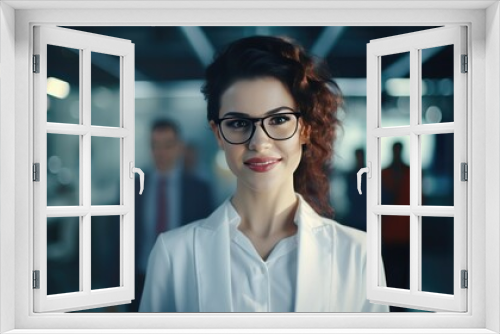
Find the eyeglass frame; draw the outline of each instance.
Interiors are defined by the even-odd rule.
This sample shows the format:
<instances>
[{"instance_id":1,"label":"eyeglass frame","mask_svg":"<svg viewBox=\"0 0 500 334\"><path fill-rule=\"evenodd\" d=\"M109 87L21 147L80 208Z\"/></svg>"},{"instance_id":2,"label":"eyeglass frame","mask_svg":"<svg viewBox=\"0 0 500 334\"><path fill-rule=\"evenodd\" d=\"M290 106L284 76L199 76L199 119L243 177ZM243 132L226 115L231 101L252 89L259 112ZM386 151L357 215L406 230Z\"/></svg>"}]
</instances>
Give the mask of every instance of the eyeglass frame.
<instances>
[{"instance_id":1,"label":"eyeglass frame","mask_svg":"<svg viewBox=\"0 0 500 334\"><path fill-rule=\"evenodd\" d=\"M299 119L302 115L300 112L294 111L290 108L279 108L282 109L288 109L292 112L277 113L273 113L264 117L254 117L236 116L232 116L215 119L214 121L217 125L222 136L227 143L234 145L240 145L248 143L252 138L255 133L257 126L254 124L260 121L260 125L266 135L271 139L279 141L287 140L291 138L296 134L298 127ZM297 121L295 128L293 132L289 137L280 139L274 138L268 133L264 124L264 120L269 118L278 116L279 115L294 115ZM240 119L249 121L252 125L252 130L250 135L248 139L240 143L235 143L228 140L225 135L221 127L222 122L228 119Z\"/></svg>"}]
</instances>

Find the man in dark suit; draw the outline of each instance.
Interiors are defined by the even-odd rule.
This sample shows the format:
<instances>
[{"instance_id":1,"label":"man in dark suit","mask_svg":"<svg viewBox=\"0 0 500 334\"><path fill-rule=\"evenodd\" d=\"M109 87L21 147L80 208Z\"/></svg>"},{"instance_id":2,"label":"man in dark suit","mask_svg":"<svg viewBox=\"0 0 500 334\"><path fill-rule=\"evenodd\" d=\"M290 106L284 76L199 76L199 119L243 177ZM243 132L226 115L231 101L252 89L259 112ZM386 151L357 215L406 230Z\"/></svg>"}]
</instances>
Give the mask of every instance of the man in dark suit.
<instances>
[{"instance_id":1,"label":"man in dark suit","mask_svg":"<svg viewBox=\"0 0 500 334\"><path fill-rule=\"evenodd\" d=\"M211 190L208 183L185 169L182 163L183 145L178 126L170 120L163 119L155 121L151 129L151 148L155 169L145 173L145 185L143 194L139 196L136 190L135 200L136 284L135 299L131 305L130 311L137 311L143 288L145 273L150 252L158 235L163 232L173 229L208 216L214 210L214 203ZM136 178L136 189L140 188L138 178Z\"/></svg>"}]
</instances>

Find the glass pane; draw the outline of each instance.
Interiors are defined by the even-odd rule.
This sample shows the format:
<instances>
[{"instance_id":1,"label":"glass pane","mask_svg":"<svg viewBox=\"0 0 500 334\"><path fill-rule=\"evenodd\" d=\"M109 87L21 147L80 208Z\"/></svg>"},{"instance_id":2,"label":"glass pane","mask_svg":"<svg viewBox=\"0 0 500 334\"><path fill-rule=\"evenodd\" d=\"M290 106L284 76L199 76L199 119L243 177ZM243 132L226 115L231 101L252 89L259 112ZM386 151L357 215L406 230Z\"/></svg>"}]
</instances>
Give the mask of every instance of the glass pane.
<instances>
[{"instance_id":1,"label":"glass pane","mask_svg":"<svg viewBox=\"0 0 500 334\"><path fill-rule=\"evenodd\" d=\"M382 93L381 100L381 127L404 126L410 124L410 52L381 56L381 81Z\"/></svg>"},{"instance_id":2,"label":"glass pane","mask_svg":"<svg viewBox=\"0 0 500 334\"><path fill-rule=\"evenodd\" d=\"M120 286L120 216L93 216L91 219L91 289L100 289Z\"/></svg>"},{"instance_id":3,"label":"glass pane","mask_svg":"<svg viewBox=\"0 0 500 334\"><path fill-rule=\"evenodd\" d=\"M422 75L422 124L446 122L454 122L454 57L454 49L453 45L446 46L424 49L421 50Z\"/></svg>"},{"instance_id":4,"label":"glass pane","mask_svg":"<svg viewBox=\"0 0 500 334\"><path fill-rule=\"evenodd\" d=\"M79 235L80 217L58 217L56 218L47 218L47 295L80 291L79 278L80 271L79 266Z\"/></svg>"},{"instance_id":5,"label":"glass pane","mask_svg":"<svg viewBox=\"0 0 500 334\"><path fill-rule=\"evenodd\" d=\"M53 134L47 134L47 206L75 206L80 205L79 192L79 149L80 141L79 136L75 135Z\"/></svg>"},{"instance_id":6,"label":"glass pane","mask_svg":"<svg viewBox=\"0 0 500 334\"><path fill-rule=\"evenodd\" d=\"M381 191L382 205L410 205L410 170L409 161L410 141L409 136L403 136L401 137L383 137L380 141L381 163Z\"/></svg>"},{"instance_id":7,"label":"glass pane","mask_svg":"<svg viewBox=\"0 0 500 334\"><path fill-rule=\"evenodd\" d=\"M409 289L410 275L410 216L381 216L381 228L382 238L381 245L382 257L384 264L387 283L387 287L403 289Z\"/></svg>"},{"instance_id":8,"label":"glass pane","mask_svg":"<svg viewBox=\"0 0 500 334\"><path fill-rule=\"evenodd\" d=\"M422 217L422 291L449 294L454 294L453 282L454 256L453 257L454 245L454 219L451 217Z\"/></svg>"},{"instance_id":9,"label":"glass pane","mask_svg":"<svg viewBox=\"0 0 500 334\"><path fill-rule=\"evenodd\" d=\"M92 52L91 59L91 83L92 87L91 104L92 108L91 117L91 125L106 126L120 127L120 57L96 52Z\"/></svg>"},{"instance_id":10,"label":"glass pane","mask_svg":"<svg viewBox=\"0 0 500 334\"><path fill-rule=\"evenodd\" d=\"M433 135L421 135L422 182L422 205L454 206L454 173L453 169L454 165L454 134L437 134Z\"/></svg>"},{"instance_id":11,"label":"glass pane","mask_svg":"<svg viewBox=\"0 0 500 334\"><path fill-rule=\"evenodd\" d=\"M97 137L93 136L91 139L91 176L92 180L91 189L91 205L120 205L120 155L121 149L120 144L121 138Z\"/></svg>"},{"instance_id":12,"label":"glass pane","mask_svg":"<svg viewBox=\"0 0 500 334\"><path fill-rule=\"evenodd\" d=\"M47 122L53 122L78 124L80 119L79 94L79 77L80 69L79 50L51 45L47 45Z\"/></svg>"}]
</instances>

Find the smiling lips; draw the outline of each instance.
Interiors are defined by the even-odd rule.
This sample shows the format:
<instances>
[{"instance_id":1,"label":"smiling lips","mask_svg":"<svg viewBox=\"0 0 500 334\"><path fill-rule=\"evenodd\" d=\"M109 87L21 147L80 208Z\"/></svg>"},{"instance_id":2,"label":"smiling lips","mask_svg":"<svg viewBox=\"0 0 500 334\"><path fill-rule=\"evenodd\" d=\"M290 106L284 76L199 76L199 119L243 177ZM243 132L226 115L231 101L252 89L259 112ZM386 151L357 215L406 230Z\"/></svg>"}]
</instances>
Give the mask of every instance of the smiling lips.
<instances>
[{"instance_id":1,"label":"smiling lips","mask_svg":"<svg viewBox=\"0 0 500 334\"><path fill-rule=\"evenodd\" d=\"M251 158L243 162L250 169L256 172L266 172L274 168L282 159L280 158Z\"/></svg>"}]
</instances>

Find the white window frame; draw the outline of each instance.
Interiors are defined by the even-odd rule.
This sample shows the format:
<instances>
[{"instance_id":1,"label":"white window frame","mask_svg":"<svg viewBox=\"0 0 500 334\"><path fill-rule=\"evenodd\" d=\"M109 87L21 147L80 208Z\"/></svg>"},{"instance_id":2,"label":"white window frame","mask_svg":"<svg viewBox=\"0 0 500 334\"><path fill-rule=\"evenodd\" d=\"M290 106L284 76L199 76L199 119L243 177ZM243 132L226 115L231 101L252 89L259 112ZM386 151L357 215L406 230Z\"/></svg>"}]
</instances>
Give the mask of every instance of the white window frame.
<instances>
[{"instance_id":1,"label":"white window frame","mask_svg":"<svg viewBox=\"0 0 500 334\"><path fill-rule=\"evenodd\" d=\"M253 328L256 332L282 332L286 328L295 332L342 332L346 328L351 333L388 333L390 327L395 332L447 333L461 329L467 333L500 333L500 258L500 227L500 175L498 167L500 163L499 109L500 105L500 13L498 1L329 1L204 2L178 1L151 2L63 1L14 1L5 0L1 3L0 24L0 98L0 284L0 332L31 333L43 332L44 328L67 333L76 328L91 328L95 333L108 332L112 329L127 329L128 334L140 325L160 329L168 327L164 332L182 332L172 328L191 328L194 333L213 332L235 332L237 328ZM469 160L468 221L472 222L468 227L468 266L469 270L468 313L341 314L116 314L33 314L31 282L32 261L31 256L33 213L31 171L33 121L31 104L27 97L31 95L31 62L32 28L35 24L80 25L283 25L426 25L430 26L458 24L468 26L470 59L468 133L472 134L468 144ZM133 9L123 9L118 6L127 6Z\"/></svg>"},{"instance_id":2,"label":"white window frame","mask_svg":"<svg viewBox=\"0 0 500 334\"><path fill-rule=\"evenodd\" d=\"M454 25L432 29L373 40L367 45L367 164L371 167L370 176L367 180L367 298L371 301L390 305L435 311L455 311L464 312L467 308L467 290L461 287L461 270L467 270L466 228L467 200L467 188L468 182L462 181L460 175L461 163L467 163L467 137L466 126L467 104L467 81L468 73L462 73L461 56L467 54L466 26ZM453 109L454 121L445 123L422 124L421 93L422 69L421 50L448 45L453 45L453 74L454 98ZM423 216L434 217L453 217L453 263L452 294L433 293L422 291L422 220ZM421 135L453 133L453 192L454 204L450 206L426 206L421 203L422 177L421 146ZM394 215L407 216L409 220L409 284L409 289L402 289L380 286L380 274L383 270L381 261L382 219L383 215ZM382 106L381 102L382 84L382 56L404 53L409 53L410 87L409 125L389 127L382 127ZM383 138L398 137L403 136L409 138L410 175L409 194L410 202L406 205L384 205L381 200L382 194L381 143Z\"/></svg>"},{"instance_id":3,"label":"white window frame","mask_svg":"<svg viewBox=\"0 0 500 334\"><path fill-rule=\"evenodd\" d=\"M45 26L34 26L34 53L39 56L39 73L33 74L34 102L34 162L39 164L39 181L33 184L34 214L33 218L34 244L34 270L39 270L39 288L34 290L34 312L70 311L128 303L134 298L134 190L135 184L132 170L135 159L134 58L134 44L126 40L57 27ZM47 122L47 45L51 45L79 50L80 81L79 103L80 115L78 124ZM76 217L79 221L79 292L47 295L47 221L48 217ZM47 206L47 134L61 134L78 136L79 140L79 205L71 206ZM119 216L119 242L120 248L119 269L120 285L116 287L92 290L91 277L91 220L93 216ZM92 125L91 116L91 64L92 52L110 55L117 57L120 72L119 83L119 124L113 127ZM119 140L119 173L120 205L91 205L91 140L106 137Z\"/></svg>"}]
</instances>

